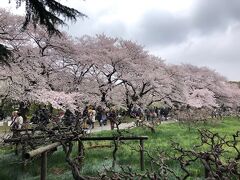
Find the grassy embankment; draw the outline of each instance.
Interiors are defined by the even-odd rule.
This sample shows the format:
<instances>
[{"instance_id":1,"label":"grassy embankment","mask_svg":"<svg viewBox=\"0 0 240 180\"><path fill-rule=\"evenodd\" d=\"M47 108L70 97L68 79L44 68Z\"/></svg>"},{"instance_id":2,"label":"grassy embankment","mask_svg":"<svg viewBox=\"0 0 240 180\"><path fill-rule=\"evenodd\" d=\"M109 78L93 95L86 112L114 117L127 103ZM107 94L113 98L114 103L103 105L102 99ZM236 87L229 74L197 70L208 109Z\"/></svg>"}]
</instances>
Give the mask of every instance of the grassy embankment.
<instances>
[{"instance_id":1,"label":"grassy embankment","mask_svg":"<svg viewBox=\"0 0 240 180\"><path fill-rule=\"evenodd\" d=\"M151 130L140 128L135 128L131 130L131 133L138 135L145 135L149 136L149 140L145 141L145 149L151 153L155 153L156 149L159 149L167 153L174 154L174 152L171 147L171 140L178 142L185 148L190 149L195 145L200 143L197 129L201 128L205 128L215 132L217 132L223 136L225 135L230 136L238 130L240 130L240 120L232 118L226 118L224 121L212 123L194 125L189 132L188 126L177 123L163 124L157 127L155 135L149 131ZM39 167L40 161L39 159L32 161L24 170L19 163L19 157L14 156L13 152L7 148L2 148L0 151L1 154L0 159L0 179L39 179L40 165ZM86 149L84 164L82 171L83 174L92 175L96 175L97 171L101 171L105 166L110 167L112 163L112 152L113 148L92 148L88 149L88 147L99 145L111 145L112 143L108 141L103 142L84 142ZM56 153L49 157L48 162L48 179L71 179L71 173L64 159L64 154L60 148ZM117 165L128 165L137 171L139 171L139 153L131 149L130 146L133 147L138 148L139 142L135 141L129 141L125 144L120 145L117 155ZM203 169L197 164L191 168L191 173L196 177L203 178ZM176 162L170 161L167 164L178 173L180 173L179 166ZM91 136L110 136L115 132L109 131L106 131L94 134ZM147 156L146 159L146 168L150 167ZM76 148L74 152L76 155ZM115 168L119 169L118 166Z\"/></svg>"}]
</instances>

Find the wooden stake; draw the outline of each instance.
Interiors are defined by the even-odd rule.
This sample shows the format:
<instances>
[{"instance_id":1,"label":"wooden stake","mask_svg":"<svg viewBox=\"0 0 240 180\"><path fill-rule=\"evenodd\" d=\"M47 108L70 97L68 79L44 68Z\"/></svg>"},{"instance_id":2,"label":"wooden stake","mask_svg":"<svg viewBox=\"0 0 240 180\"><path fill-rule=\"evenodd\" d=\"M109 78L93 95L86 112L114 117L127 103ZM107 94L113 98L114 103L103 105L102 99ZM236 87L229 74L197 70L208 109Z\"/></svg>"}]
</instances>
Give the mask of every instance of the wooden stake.
<instances>
[{"instance_id":1,"label":"wooden stake","mask_svg":"<svg viewBox=\"0 0 240 180\"><path fill-rule=\"evenodd\" d=\"M140 163L141 171L144 171L144 143L143 139L140 139Z\"/></svg>"},{"instance_id":2,"label":"wooden stake","mask_svg":"<svg viewBox=\"0 0 240 180\"><path fill-rule=\"evenodd\" d=\"M42 180L46 180L47 178L47 152L43 152L41 155L41 172L40 179Z\"/></svg>"}]
</instances>

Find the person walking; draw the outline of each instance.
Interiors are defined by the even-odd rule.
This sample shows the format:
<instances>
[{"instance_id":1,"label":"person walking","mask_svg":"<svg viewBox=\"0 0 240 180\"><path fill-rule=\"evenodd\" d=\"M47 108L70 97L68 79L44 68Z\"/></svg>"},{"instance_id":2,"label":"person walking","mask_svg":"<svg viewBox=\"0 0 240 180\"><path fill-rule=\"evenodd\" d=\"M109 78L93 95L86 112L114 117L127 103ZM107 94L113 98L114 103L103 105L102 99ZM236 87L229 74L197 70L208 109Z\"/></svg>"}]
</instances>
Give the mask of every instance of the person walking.
<instances>
[{"instance_id":1,"label":"person walking","mask_svg":"<svg viewBox=\"0 0 240 180\"><path fill-rule=\"evenodd\" d=\"M112 130L114 129L114 126L116 122L117 115L115 110L113 109L111 109L109 113L108 118L110 122L111 131Z\"/></svg>"},{"instance_id":2,"label":"person walking","mask_svg":"<svg viewBox=\"0 0 240 180\"><path fill-rule=\"evenodd\" d=\"M23 128L22 127L23 123L23 119L19 112L18 111L14 111L13 113L12 111L12 121L10 125L10 129L13 133L13 137L18 137L20 134L21 133L16 130Z\"/></svg>"},{"instance_id":3,"label":"person walking","mask_svg":"<svg viewBox=\"0 0 240 180\"><path fill-rule=\"evenodd\" d=\"M101 113L101 124L105 126L106 124L107 126L107 113L105 109L103 109Z\"/></svg>"},{"instance_id":4,"label":"person walking","mask_svg":"<svg viewBox=\"0 0 240 180\"><path fill-rule=\"evenodd\" d=\"M94 107L92 109L91 121L92 123L92 128L94 128L94 126L96 119L96 111Z\"/></svg>"},{"instance_id":5,"label":"person walking","mask_svg":"<svg viewBox=\"0 0 240 180\"><path fill-rule=\"evenodd\" d=\"M97 106L96 117L97 121L98 119L99 125L100 126L102 126L102 120L101 122L102 118L102 109L100 105L98 108Z\"/></svg>"},{"instance_id":6,"label":"person walking","mask_svg":"<svg viewBox=\"0 0 240 180\"><path fill-rule=\"evenodd\" d=\"M11 126L10 124L11 129L21 129L23 124L23 118L22 117L18 111L14 111L12 114L12 121Z\"/></svg>"}]
</instances>

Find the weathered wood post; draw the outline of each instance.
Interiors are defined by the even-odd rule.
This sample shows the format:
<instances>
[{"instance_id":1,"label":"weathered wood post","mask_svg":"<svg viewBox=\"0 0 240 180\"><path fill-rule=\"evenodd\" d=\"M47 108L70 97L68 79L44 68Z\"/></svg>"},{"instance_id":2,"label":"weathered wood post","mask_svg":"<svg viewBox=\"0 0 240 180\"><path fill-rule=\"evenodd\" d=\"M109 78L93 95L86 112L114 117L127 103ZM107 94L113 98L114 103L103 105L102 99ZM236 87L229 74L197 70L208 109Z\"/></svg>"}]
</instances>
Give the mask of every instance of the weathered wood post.
<instances>
[{"instance_id":1,"label":"weathered wood post","mask_svg":"<svg viewBox=\"0 0 240 180\"><path fill-rule=\"evenodd\" d=\"M47 155L48 151L49 151L56 148L62 144L58 142L54 142L56 143L53 143L43 147L41 147L32 151L25 153L24 157L27 159L29 159L41 154L41 172L40 179L42 180L46 180L47 176Z\"/></svg>"},{"instance_id":2,"label":"weathered wood post","mask_svg":"<svg viewBox=\"0 0 240 180\"><path fill-rule=\"evenodd\" d=\"M42 153L41 156L41 172L40 179L42 180L46 180L47 178L47 151L46 151Z\"/></svg>"},{"instance_id":3,"label":"weathered wood post","mask_svg":"<svg viewBox=\"0 0 240 180\"><path fill-rule=\"evenodd\" d=\"M26 150L27 146L27 141L23 141L25 142L22 142L22 157L23 165L23 169L25 169L27 163L25 157Z\"/></svg>"},{"instance_id":4,"label":"weathered wood post","mask_svg":"<svg viewBox=\"0 0 240 180\"><path fill-rule=\"evenodd\" d=\"M84 146L82 141L80 140L78 140L78 154L79 156L83 156L84 154Z\"/></svg>"},{"instance_id":5,"label":"weathered wood post","mask_svg":"<svg viewBox=\"0 0 240 180\"><path fill-rule=\"evenodd\" d=\"M140 139L140 163L141 171L144 171L144 140L142 139Z\"/></svg>"},{"instance_id":6,"label":"weathered wood post","mask_svg":"<svg viewBox=\"0 0 240 180\"><path fill-rule=\"evenodd\" d=\"M18 155L19 153L18 149L19 147L19 143L17 141L15 144L15 155Z\"/></svg>"},{"instance_id":7,"label":"weathered wood post","mask_svg":"<svg viewBox=\"0 0 240 180\"><path fill-rule=\"evenodd\" d=\"M79 162L80 168L82 168L84 156L84 146L82 141L80 140L78 140L78 150Z\"/></svg>"},{"instance_id":8,"label":"weathered wood post","mask_svg":"<svg viewBox=\"0 0 240 180\"><path fill-rule=\"evenodd\" d=\"M210 169L208 165L209 164L209 160L207 158L206 160L206 166L204 168L205 177L206 179L211 178L210 175Z\"/></svg>"}]
</instances>

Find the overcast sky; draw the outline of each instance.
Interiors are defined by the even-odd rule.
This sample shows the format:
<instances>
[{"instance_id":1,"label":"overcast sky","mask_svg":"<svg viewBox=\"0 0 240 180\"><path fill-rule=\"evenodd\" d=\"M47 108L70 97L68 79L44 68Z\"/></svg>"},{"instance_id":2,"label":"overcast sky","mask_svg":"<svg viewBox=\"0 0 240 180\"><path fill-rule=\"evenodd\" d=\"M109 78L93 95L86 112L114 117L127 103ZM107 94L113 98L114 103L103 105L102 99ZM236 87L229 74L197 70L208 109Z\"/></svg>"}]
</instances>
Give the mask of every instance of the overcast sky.
<instances>
[{"instance_id":1,"label":"overcast sky","mask_svg":"<svg viewBox=\"0 0 240 180\"><path fill-rule=\"evenodd\" d=\"M153 54L165 59L166 63L172 64L189 63L200 66L207 66L213 69L225 76L230 80L240 80L240 0L84 0L62 0L61 2L69 6L77 9L89 17L83 20L80 18L75 24L69 23L68 28L63 28L74 36L81 36L86 34L91 35L102 33L111 36L132 40L143 45ZM9 7L8 0L4 0L5 4L1 2L0 7ZM19 13L23 12L24 7L17 11L12 7L10 11ZM12 6L15 6L15 1L12 0Z\"/></svg>"}]
</instances>

